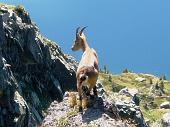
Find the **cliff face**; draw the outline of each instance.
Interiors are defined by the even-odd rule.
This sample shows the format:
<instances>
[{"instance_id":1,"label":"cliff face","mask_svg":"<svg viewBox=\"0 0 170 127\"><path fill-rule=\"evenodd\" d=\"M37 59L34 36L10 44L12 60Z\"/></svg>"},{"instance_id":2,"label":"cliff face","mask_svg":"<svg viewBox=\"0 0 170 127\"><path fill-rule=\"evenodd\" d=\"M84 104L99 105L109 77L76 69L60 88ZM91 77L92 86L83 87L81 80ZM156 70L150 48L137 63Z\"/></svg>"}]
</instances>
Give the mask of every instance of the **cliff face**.
<instances>
[{"instance_id":1,"label":"cliff face","mask_svg":"<svg viewBox=\"0 0 170 127\"><path fill-rule=\"evenodd\" d=\"M23 127L28 126L35 126L36 123L42 122L43 112L49 105L53 100L62 100L63 95L64 91L71 89L75 89L76 83L75 72L77 63L75 61L72 57L64 54L58 45L42 36L39 32L38 28L31 20L28 13L21 7L16 7L4 5L0 5L0 126L19 126Z\"/></svg>"}]
</instances>

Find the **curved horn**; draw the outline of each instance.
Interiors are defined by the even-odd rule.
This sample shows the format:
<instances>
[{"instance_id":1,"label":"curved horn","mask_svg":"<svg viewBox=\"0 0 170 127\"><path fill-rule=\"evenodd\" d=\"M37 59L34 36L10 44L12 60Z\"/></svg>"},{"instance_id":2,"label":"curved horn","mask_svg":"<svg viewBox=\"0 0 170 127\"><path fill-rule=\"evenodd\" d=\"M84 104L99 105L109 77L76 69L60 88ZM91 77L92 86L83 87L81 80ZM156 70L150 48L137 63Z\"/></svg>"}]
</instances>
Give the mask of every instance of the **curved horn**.
<instances>
[{"instance_id":1,"label":"curved horn","mask_svg":"<svg viewBox=\"0 0 170 127\"><path fill-rule=\"evenodd\" d=\"M87 26L85 27L83 27L80 32L80 36L83 32L87 27Z\"/></svg>"},{"instance_id":2,"label":"curved horn","mask_svg":"<svg viewBox=\"0 0 170 127\"><path fill-rule=\"evenodd\" d=\"M78 34L80 28L79 26L76 30L76 34Z\"/></svg>"}]
</instances>

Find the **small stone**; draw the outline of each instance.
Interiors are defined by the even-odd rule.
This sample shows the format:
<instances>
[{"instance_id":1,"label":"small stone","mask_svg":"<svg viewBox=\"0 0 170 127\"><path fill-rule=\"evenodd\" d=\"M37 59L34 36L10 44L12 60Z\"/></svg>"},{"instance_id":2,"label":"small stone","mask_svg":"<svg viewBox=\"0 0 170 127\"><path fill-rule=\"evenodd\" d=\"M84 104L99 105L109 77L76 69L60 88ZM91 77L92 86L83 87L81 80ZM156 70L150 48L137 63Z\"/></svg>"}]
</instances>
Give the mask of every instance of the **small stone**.
<instances>
[{"instance_id":1,"label":"small stone","mask_svg":"<svg viewBox=\"0 0 170 127\"><path fill-rule=\"evenodd\" d=\"M131 108L129 109L133 112L137 112L136 111L134 108Z\"/></svg>"},{"instance_id":2,"label":"small stone","mask_svg":"<svg viewBox=\"0 0 170 127\"><path fill-rule=\"evenodd\" d=\"M166 101L167 102L163 102L160 106L160 108L169 109L170 109L170 102Z\"/></svg>"}]
</instances>

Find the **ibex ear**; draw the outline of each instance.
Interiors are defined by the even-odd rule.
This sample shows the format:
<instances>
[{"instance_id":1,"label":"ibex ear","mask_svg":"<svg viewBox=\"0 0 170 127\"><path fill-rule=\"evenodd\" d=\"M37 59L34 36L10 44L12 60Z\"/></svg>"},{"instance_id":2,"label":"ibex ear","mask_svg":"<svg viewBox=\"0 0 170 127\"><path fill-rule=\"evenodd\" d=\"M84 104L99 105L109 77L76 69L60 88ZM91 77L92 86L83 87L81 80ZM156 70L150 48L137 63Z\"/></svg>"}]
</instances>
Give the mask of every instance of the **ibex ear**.
<instances>
[{"instance_id":1,"label":"ibex ear","mask_svg":"<svg viewBox=\"0 0 170 127\"><path fill-rule=\"evenodd\" d=\"M87 27L87 26L85 27L83 27L79 33L81 36L83 32Z\"/></svg>"}]
</instances>

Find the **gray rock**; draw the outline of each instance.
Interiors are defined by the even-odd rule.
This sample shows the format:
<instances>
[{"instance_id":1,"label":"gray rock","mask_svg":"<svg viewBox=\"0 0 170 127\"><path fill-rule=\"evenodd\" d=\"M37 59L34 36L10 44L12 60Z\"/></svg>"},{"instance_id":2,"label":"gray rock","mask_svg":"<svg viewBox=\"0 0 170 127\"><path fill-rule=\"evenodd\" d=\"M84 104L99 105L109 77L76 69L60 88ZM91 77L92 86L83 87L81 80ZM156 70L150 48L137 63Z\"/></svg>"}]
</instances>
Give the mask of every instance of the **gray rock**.
<instances>
[{"instance_id":1,"label":"gray rock","mask_svg":"<svg viewBox=\"0 0 170 127\"><path fill-rule=\"evenodd\" d=\"M148 126L145 121L139 106L139 102L140 102L139 98L137 96L138 90L136 89L131 89L125 88L119 91L119 95L124 95L124 99L122 100L118 98L120 97L114 97L116 98L115 101L115 106L116 106L120 116L125 118L129 118L133 121L134 120L136 124L140 127L146 127Z\"/></svg>"},{"instance_id":2,"label":"gray rock","mask_svg":"<svg viewBox=\"0 0 170 127\"><path fill-rule=\"evenodd\" d=\"M136 105L140 105L139 104L140 101L138 95L137 97L138 91L137 89L132 89L124 88L120 90L119 93L119 94L124 95L131 97L131 99Z\"/></svg>"},{"instance_id":3,"label":"gray rock","mask_svg":"<svg viewBox=\"0 0 170 127\"><path fill-rule=\"evenodd\" d=\"M67 97L65 97L63 101L59 103L52 103L48 111L49 111L48 114L43 121L41 126L44 127L50 126L51 127L61 126L70 127L78 127L82 126L89 127L126 127L130 127L130 125L119 119L114 119L113 116L114 115L111 111L109 115L108 112L109 111L103 110L102 101L101 103L102 99L97 98L97 104L96 108L92 108L85 109L83 113L78 113L76 108L71 108L68 106ZM71 114L73 113L74 115L69 116L70 112ZM111 107L110 105L106 105L106 107ZM61 121L62 118L65 123L63 126L64 122ZM53 108L53 109L51 108L52 106ZM109 104L108 102L107 104Z\"/></svg>"},{"instance_id":4,"label":"gray rock","mask_svg":"<svg viewBox=\"0 0 170 127\"><path fill-rule=\"evenodd\" d=\"M130 118L130 119L135 121L136 124L140 127L146 127L148 126L145 121L141 111L139 107L139 105L138 107L135 103L131 102L127 103L119 101L120 102L115 102L115 106L116 106L119 113L120 117L126 118Z\"/></svg>"},{"instance_id":5,"label":"gray rock","mask_svg":"<svg viewBox=\"0 0 170 127\"><path fill-rule=\"evenodd\" d=\"M123 94L129 96L133 96L137 94L138 92L138 90L136 89L132 89L124 88L120 90L119 93L119 94Z\"/></svg>"},{"instance_id":6,"label":"gray rock","mask_svg":"<svg viewBox=\"0 0 170 127\"><path fill-rule=\"evenodd\" d=\"M162 122L162 127L170 127L170 113L166 113L163 115Z\"/></svg>"},{"instance_id":7,"label":"gray rock","mask_svg":"<svg viewBox=\"0 0 170 127\"><path fill-rule=\"evenodd\" d=\"M32 106L35 107L39 106L41 103L36 93L35 92L31 92L31 94Z\"/></svg>"},{"instance_id":8,"label":"gray rock","mask_svg":"<svg viewBox=\"0 0 170 127\"><path fill-rule=\"evenodd\" d=\"M145 79L147 78L137 77L135 80L139 82L143 82L147 80Z\"/></svg>"},{"instance_id":9,"label":"gray rock","mask_svg":"<svg viewBox=\"0 0 170 127\"><path fill-rule=\"evenodd\" d=\"M32 127L41 122L43 118L42 112L48 107L53 100L61 101L63 97L64 92L71 89L75 91L76 85L76 76L75 72L77 67L77 62L70 56L65 55L57 44L42 36L39 32L38 28L31 20L28 13L23 8L21 13L13 10L7 6L5 6L0 8L1 13L0 16L0 106L1 110L0 115L0 126L11 127L11 126L24 127Z\"/></svg>"},{"instance_id":10,"label":"gray rock","mask_svg":"<svg viewBox=\"0 0 170 127\"><path fill-rule=\"evenodd\" d=\"M166 101L167 102L163 102L160 106L160 108L169 109L170 109L170 102Z\"/></svg>"},{"instance_id":11,"label":"gray rock","mask_svg":"<svg viewBox=\"0 0 170 127\"><path fill-rule=\"evenodd\" d=\"M103 88L103 86L101 82L100 84L99 80L96 85L96 86L98 89Z\"/></svg>"}]
</instances>

